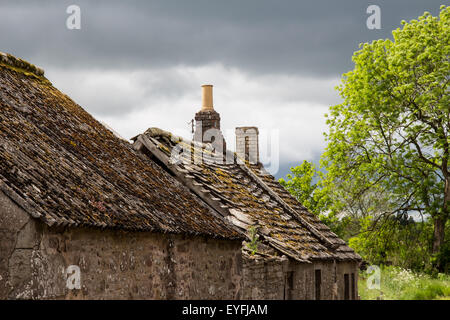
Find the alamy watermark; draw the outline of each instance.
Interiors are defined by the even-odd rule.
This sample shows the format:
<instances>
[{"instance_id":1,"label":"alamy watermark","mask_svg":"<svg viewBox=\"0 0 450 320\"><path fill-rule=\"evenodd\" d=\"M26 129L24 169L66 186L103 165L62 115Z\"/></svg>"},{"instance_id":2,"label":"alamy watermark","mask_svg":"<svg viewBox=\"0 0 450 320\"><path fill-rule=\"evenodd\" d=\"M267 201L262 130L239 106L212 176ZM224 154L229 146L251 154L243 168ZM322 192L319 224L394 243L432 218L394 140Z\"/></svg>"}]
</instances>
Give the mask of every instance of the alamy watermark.
<instances>
[{"instance_id":1,"label":"alamy watermark","mask_svg":"<svg viewBox=\"0 0 450 320\"><path fill-rule=\"evenodd\" d=\"M77 5L71 5L67 7L66 12L69 15L66 20L66 25L67 29L72 30L80 30L81 28L81 8Z\"/></svg>"},{"instance_id":2,"label":"alamy watermark","mask_svg":"<svg viewBox=\"0 0 450 320\"><path fill-rule=\"evenodd\" d=\"M66 13L70 15L66 19L66 25L67 29L72 30L81 30L81 9L79 5L71 4L66 9ZM366 13L370 15L366 21L366 25L369 30L377 30L381 29L381 10L380 6L376 5L369 5L366 10Z\"/></svg>"},{"instance_id":3,"label":"alamy watermark","mask_svg":"<svg viewBox=\"0 0 450 320\"><path fill-rule=\"evenodd\" d=\"M234 136L234 130L225 130L227 140L223 135L220 129L213 128L209 129L204 132L199 128L193 140L186 140L180 137L171 137L177 140L176 145L171 149L170 160L171 164L189 163L198 165L205 163L212 163L221 165L232 164L242 165L247 163L251 165L262 164L267 172L272 175L277 174L280 166L280 135L278 129L257 130L255 131L250 130L242 134L236 135L236 152L230 151L225 141L231 141Z\"/></svg>"},{"instance_id":4,"label":"alamy watermark","mask_svg":"<svg viewBox=\"0 0 450 320\"><path fill-rule=\"evenodd\" d=\"M380 29L381 29L381 10L379 6L377 5L369 5L366 10L366 13L371 15L367 18L366 23L366 25L369 30Z\"/></svg>"},{"instance_id":5,"label":"alamy watermark","mask_svg":"<svg viewBox=\"0 0 450 320\"><path fill-rule=\"evenodd\" d=\"M366 281L367 288L372 290L373 289L380 290L381 286L381 270L379 266L375 265L371 265L367 268L366 273L369 275Z\"/></svg>"},{"instance_id":6,"label":"alamy watermark","mask_svg":"<svg viewBox=\"0 0 450 320\"><path fill-rule=\"evenodd\" d=\"M66 268L68 269L63 269L63 274L65 275L66 279L66 288L70 290L77 290L81 289L81 271L79 266L75 265L70 265Z\"/></svg>"}]
</instances>

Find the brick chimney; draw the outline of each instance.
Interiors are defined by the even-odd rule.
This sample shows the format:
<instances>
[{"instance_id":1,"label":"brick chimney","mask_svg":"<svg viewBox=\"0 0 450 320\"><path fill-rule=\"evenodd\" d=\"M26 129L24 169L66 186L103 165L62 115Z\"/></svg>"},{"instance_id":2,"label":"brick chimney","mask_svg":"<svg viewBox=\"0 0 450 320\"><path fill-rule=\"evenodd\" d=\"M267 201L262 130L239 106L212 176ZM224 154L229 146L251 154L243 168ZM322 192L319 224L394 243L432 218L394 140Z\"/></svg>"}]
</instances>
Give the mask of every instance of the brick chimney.
<instances>
[{"instance_id":1,"label":"brick chimney","mask_svg":"<svg viewBox=\"0 0 450 320\"><path fill-rule=\"evenodd\" d=\"M235 129L236 139L236 152L239 157L248 161L252 164L259 164L259 143L258 138L259 132L257 127L238 127Z\"/></svg>"},{"instance_id":2,"label":"brick chimney","mask_svg":"<svg viewBox=\"0 0 450 320\"><path fill-rule=\"evenodd\" d=\"M220 130L220 115L214 110L213 103L213 85L202 85L202 106L200 111L195 114L195 127L194 140L205 143L212 143L215 149L221 148L225 152L226 148L225 141L222 134Z\"/></svg>"}]
</instances>

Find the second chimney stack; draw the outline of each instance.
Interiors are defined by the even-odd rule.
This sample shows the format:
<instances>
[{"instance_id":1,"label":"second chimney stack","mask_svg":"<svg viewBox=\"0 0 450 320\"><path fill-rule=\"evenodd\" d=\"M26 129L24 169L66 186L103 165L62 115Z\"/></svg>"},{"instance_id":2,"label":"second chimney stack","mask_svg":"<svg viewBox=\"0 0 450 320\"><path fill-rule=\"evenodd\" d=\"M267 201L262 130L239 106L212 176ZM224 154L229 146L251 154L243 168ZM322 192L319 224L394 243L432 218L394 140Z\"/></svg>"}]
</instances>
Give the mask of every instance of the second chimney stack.
<instances>
[{"instance_id":1,"label":"second chimney stack","mask_svg":"<svg viewBox=\"0 0 450 320\"><path fill-rule=\"evenodd\" d=\"M250 164L259 164L259 143L258 139L259 131L257 127L238 127L235 129L236 137L236 153L241 159L249 161Z\"/></svg>"}]
</instances>

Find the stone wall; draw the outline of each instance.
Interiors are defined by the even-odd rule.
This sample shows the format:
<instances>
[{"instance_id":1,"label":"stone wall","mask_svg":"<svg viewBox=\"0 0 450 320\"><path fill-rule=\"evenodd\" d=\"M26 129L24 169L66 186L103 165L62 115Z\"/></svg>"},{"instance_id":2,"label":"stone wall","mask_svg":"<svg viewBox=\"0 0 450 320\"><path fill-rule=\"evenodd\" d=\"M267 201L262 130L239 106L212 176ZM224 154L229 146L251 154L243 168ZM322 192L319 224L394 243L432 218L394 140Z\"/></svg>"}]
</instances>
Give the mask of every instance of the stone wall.
<instances>
[{"instance_id":1,"label":"stone wall","mask_svg":"<svg viewBox=\"0 0 450 320\"><path fill-rule=\"evenodd\" d=\"M29 215L24 212L0 191L0 299L7 298L12 286L21 283L25 282L31 273L31 269L30 262L34 244L33 233L34 225ZM11 272L8 271L11 267Z\"/></svg>"},{"instance_id":2,"label":"stone wall","mask_svg":"<svg viewBox=\"0 0 450 320\"><path fill-rule=\"evenodd\" d=\"M321 269L321 299L345 299L345 274L349 275L349 298L352 299L352 273L354 276L355 295L357 299L357 263L343 262L317 262L309 264L299 263L285 257L263 258L259 255L242 257L242 242L190 236L82 228L50 228L31 217L0 192L0 299L210 299L315 299L315 271ZM79 288L69 289L68 282L75 274L72 266L79 267L81 283Z\"/></svg>"},{"instance_id":3,"label":"stone wall","mask_svg":"<svg viewBox=\"0 0 450 320\"><path fill-rule=\"evenodd\" d=\"M349 274L349 299L353 299L352 290L352 279L351 275L353 274L355 279L354 296L357 300L358 295L357 290L357 278L358 266L356 262L338 262L334 263L333 261L316 262L308 264L300 263L284 257L268 259L264 259L255 256L244 259L242 299L249 299L307 300L316 300L316 270L320 270L320 294L318 297L322 300L342 300L346 297L344 293L345 287L344 274Z\"/></svg>"},{"instance_id":4,"label":"stone wall","mask_svg":"<svg viewBox=\"0 0 450 320\"><path fill-rule=\"evenodd\" d=\"M288 258L279 258L263 259L262 257L254 256L245 256L243 268L243 282L242 299L255 300L259 299L284 300L285 273L288 263Z\"/></svg>"},{"instance_id":5,"label":"stone wall","mask_svg":"<svg viewBox=\"0 0 450 320\"><path fill-rule=\"evenodd\" d=\"M354 295L357 299L357 278L358 264L355 262L350 262L316 261L310 264L307 264L295 262L291 262L288 269L292 273L294 286L291 295L291 299L310 300L316 300L316 289L318 288L320 293L317 297L321 300L344 300L344 290L345 286L344 281L344 274L349 274L349 278L351 282L351 274L354 273L355 285L355 290ZM316 282L317 270L320 275L319 287L317 287ZM349 299L352 299L352 288L349 286Z\"/></svg>"},{"instance_id":6,"label":"stone wall","mask_svg":"<svg viewBox=\"0 0 450 320\"><path fill-rule=\"evenodd\" d=\"M336 267L337 271L338 295L338 299L345 299L344 289L345 289L344 275L348 273L349 279L349 300L355 299L359 299L358 294L358 274L359 268L357 263L347 262L339 262ZM354 284L352 284L352 274L354 277Z\"/></svg>"},{"instance_id":7,"label":"stone wall","mask_svg":"<svg viewBox=\"0 0 450 320\"><path fill-rule=\"evenodd\" d=\"M140 233L82 228L61 229L51 228L32 218L0 192L0 299L32 298L38 299L235 299L241 296L241 273L242 267L241 242L200 237L174 235L157 233ZM67 283L76 274L72 266L79 267L81 280L79 289L69 289ZM73 287L76 282L72 282L68 285Z\"/></svg>"}]
</instances>

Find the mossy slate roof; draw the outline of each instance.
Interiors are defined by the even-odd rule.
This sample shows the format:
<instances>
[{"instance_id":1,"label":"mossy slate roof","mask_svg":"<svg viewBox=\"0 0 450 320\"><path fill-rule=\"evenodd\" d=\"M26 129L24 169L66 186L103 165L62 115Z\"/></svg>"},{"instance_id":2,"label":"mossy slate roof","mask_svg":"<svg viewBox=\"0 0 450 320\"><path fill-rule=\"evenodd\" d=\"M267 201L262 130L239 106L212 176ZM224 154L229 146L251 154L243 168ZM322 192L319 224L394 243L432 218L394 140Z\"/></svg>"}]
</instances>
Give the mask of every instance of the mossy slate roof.
<instances>
[{"instance_id":1,"label":"mossy slate roof","mask_svg":"<svg viewBox=\"0 0 450 320\"><path fill-rule=\"evenodd\" d=\"M245 234L249 235L249 229L253 227L258 232L260 240L287 255L301 262L310 262L314 260L344 260L359 261L360 257L323 223L315 215L311 213L288 192L267 172L261 164L252 165L247 162L239 161L237 155L227 150L229 162L223 157L211 152L211 145L189 141L157 128L150 128L143 134L134 138L136 149L142 150L151 158L156 159L201 198L218 211L225 219L230 221Z\"/></svg>"},{"instance_id":2,"label":"mossy slate roof","mask_svg":"<svg viewBox=\"0 0 450 320\"><path fill-rule=\"evenodd\" d=\"M196 196L147 157L133 149L130 143L117 137L67 96L56 89L44 76L43 70L10 55L0 53L0 189L31 215L50 225L114 228L136 231L153 231L173 233L198 234L230 239L243 239L234 226L198 200Z\"/></svg>"}]
</instances>

